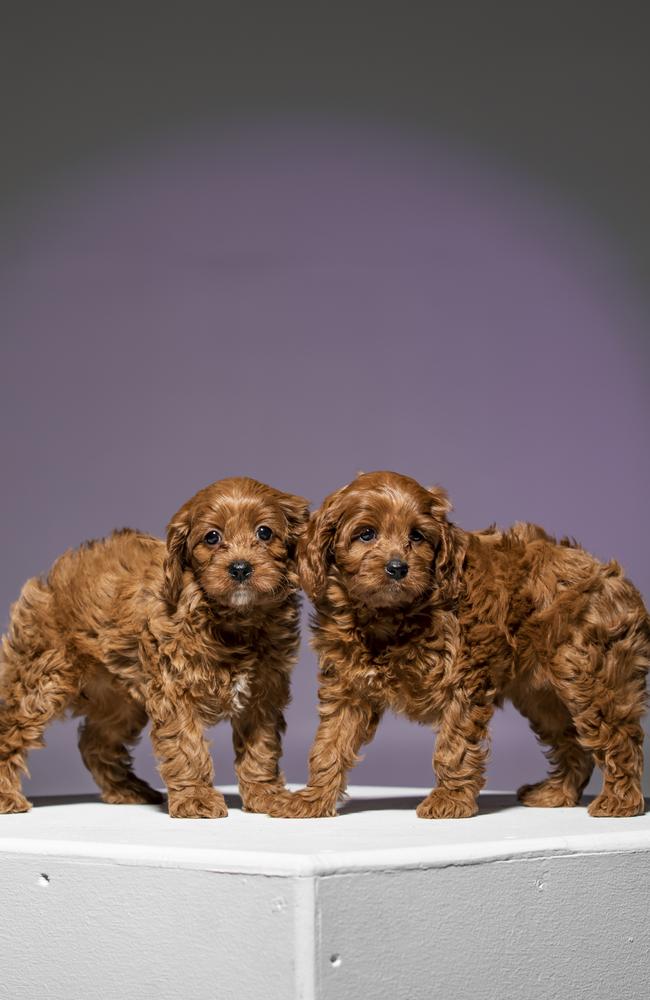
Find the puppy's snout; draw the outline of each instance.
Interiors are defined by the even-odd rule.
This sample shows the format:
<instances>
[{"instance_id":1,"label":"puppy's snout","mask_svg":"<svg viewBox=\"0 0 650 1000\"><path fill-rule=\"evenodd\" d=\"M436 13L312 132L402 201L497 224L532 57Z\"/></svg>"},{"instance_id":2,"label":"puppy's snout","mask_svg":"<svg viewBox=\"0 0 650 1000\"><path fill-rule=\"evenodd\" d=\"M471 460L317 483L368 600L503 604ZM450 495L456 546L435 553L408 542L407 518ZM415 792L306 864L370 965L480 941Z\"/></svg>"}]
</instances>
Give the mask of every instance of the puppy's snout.
<instances>
[{"instance_id":1,"label":"puppy's snout","mask_svg":"<svg viewBox=\"0 0 650 1000\"><path fill-rule=\"evenodd\" d=\"M385 572L391 579L400 580L406 577L409 568L407 563L398 559L393 559L385 564Z\"/></svg>"},{"instance_id":2,"label":"puppy's snout","mask_svg":"<svg viewBox=\"0 0 650 1000\"><path fill-rule=\"evenodd\" d=\"M238 582L243 582L252 576L253 568L250 562L246 561L234 561L228 567L229 575Z\"/></svg>"}]
</instances>

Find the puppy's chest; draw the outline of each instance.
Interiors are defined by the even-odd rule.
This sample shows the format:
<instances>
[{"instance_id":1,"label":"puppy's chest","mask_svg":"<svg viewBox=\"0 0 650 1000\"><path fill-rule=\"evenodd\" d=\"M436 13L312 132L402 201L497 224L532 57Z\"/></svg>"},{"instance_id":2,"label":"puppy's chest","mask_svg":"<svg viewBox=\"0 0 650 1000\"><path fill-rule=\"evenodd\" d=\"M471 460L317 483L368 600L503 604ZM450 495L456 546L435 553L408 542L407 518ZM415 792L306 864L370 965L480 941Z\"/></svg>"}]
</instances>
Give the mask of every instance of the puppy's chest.
<instances>
[{"instance_id":1,"label":"puppy's chest","mask_svg":"<svg viewBox=\"0 0 650 1000\"><path fill-rule=\"evenodd\" d=\"M259 696L259 678L263 665L269 654L268 641L263 633L237 634L209 632L200 654L194 663L194 669L190 690L191 695L205 724L212 725L224 718L236 717L246 711L255 697Z\"/></svg>"},{"instance_id":2,"label":"puppy's chest","mask_svg":"<svg viewBox=\"0 0 650 1000\"><path fill-rule=\"evenodd\" d=\"M190 688L191 695L196 705L203 722L207 725L212 725L224 718L237 716L244 712L250 703L253 691L254 666L249 663L245 665L236 664L204 667L195 678Z\"/></svg>"},{"instance_id":3,"label":"puppy's chest","mask_svg":"<svg viewBox=\"0 0 650 1000\"><path fill-rule=\"evenodd\" d=\"M359 657L355 674L355 686L368 697L395 711L420 719L428 719L436 714L444 701L446 687L445 678L449 675L455 656L455 644L450 636L443 634L435 636L419 636L405 644L396 643L382 648L366 646Z\"/></svg>"}]
</instances>

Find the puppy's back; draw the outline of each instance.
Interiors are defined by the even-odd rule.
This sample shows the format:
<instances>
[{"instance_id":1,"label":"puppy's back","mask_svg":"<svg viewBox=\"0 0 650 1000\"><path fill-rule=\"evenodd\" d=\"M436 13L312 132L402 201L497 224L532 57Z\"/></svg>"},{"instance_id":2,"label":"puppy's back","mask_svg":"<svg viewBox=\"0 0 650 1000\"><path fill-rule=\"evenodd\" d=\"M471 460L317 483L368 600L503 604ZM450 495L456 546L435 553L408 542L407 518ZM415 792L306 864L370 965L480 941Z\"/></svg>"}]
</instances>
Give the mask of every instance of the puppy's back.
<instances>
[{"instance_id":1,"label":"puppy's back","mask_svg":"<svg viewBox=\"0 0 650 1000\"><path fill-rule=\"evenodd\" d=\"M66 649L69 653L104 660L107 649L119 645L119 636L131 636L131 645L141 631L152 603L158 599L165 549L163 541L143 533L124 528L103 539L89 541L66 552L56 560L47 576L28 579L12 609L9 628L3 639L0 666L0 685L8 683L22 661L33 660L45 651L55 648Z\"/></svg>"},{"instance_id":2,"label":"puppy's back","mask_svg":"<svg viewBox=\"0 0 650 1000\"><path fill-rule=\"evenodd\" d=\"M618 614L630 612L641 620L646 613L641 596L615 559L604 563L585 549L574 539L565 537L558 540L535 523L517 522L503 532L471 532L469 551L472 581L480 589L507 591L509 603L523 597L528 610L547 613L556 607L577 621L590 612L612 618L611 608ZM610 609L605 616L605 610L608 605Z\"/></svg>"},{"instance_id":3,"label":"puppy's back","mask_svg":"<svg viewBox=\"0 0 650 1000\"><path fill-rule=\"evenodd\" d=\"M165 547L161 540L147 534L129 529L122 529L105 538L86 542L77 548L66 552L55 562L46 579L55 603L57 620L61 626L73 626L99 619L107 619L100 624L108 624L135 610L134 605L145 605L157 594L160 584Z\"/></svg>"}]
</instances>

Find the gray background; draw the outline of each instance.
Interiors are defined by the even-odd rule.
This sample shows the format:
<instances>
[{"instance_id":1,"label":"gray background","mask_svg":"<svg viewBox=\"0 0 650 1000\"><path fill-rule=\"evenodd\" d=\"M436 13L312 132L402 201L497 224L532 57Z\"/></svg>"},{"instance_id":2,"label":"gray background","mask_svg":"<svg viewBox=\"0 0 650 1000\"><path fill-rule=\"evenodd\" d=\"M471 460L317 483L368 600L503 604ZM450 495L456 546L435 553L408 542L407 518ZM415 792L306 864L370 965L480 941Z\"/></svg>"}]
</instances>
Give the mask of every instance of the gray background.
<instances>
[{"instance_id":1,"label":"gray background","mask_svg":"<svg viewBox=\"0 0 650 1000\"><path fill-rule=\"evenodd\" d=\"M605 12L587 4L372 5L174 5L16 5L4 14L0 59L2 118L0 268L3 352L0 403L3 452L1 605L3 621L25 578L46 569L63 549L127 523L160 534L173 511L201 485L226 475L248 473L317 502L360 469L395 468L451 490L458 522L470 528L524 517L577 537L601 558L617 557L646 596L650 591L647 537L647 280L650 261L647 7L630 2ZM430 784L432 734L402 720L388 719L353 777L357 783ZM489 787L507 789L542 775L545 763L525 723L508 709L495 718ZM73 723L51 727L46 751L31 755L31 793L94 791L75 749ZM315 723L315 664L306 644L295 678L284 762L289 779L301 781ZM214 732L217 780L232 780L228 727ZM157 779L146 739L137 752L142 776Z\"/></svg>"}]
</instances>

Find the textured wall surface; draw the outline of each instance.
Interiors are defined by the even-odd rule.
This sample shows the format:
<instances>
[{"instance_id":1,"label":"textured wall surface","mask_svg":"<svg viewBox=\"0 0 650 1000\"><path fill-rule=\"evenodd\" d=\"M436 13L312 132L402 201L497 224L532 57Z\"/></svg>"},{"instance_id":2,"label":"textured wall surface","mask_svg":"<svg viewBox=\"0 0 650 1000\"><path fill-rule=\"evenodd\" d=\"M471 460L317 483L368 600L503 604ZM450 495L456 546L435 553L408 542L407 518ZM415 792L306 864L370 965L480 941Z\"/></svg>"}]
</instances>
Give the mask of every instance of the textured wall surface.
<instances>
[{"instance_id":1,"label":"textured wall surface","mask_svg":"<svg viewBox=\"0 0 650 1000\"><path fill-rule=\"evenodd\" d=\"M3 158L0 165L2 358L0 395L3 466L1 622L26 577L44 571L63 549L127 523L160 534L173 511L201 485L225 475L250 474L318 501L359 469L392 467L450 489L458 522L470 528L525 518L576 537L603 559L617 557L647 597L650 587L644 519L648 504L647 301L644 294L650 263L650 219L646 190L650 140L643 123L649 72L643 44L646 14L583 19L509 11L506 19L436 10L427 15L322 18L261 8L227 14L157 15L154 25L133 11L123 24L114 13L11 12L2 41ZM431 733L389 718L354 777L367 782L426 784L430 779ZM507 789L542 775L545 764L524 722L508 709L495 720L490 786ZM69 723L51 728L47 750L31 756L31 793L91 791ZM315 722L315 662L306 645L295 678L285 761L288 777L301 781ZM229 734L225 726L214 735L218 781L232 778ZM143 777L155 773L146 740L138 752Z\"/></svg>"}]
</instances>

